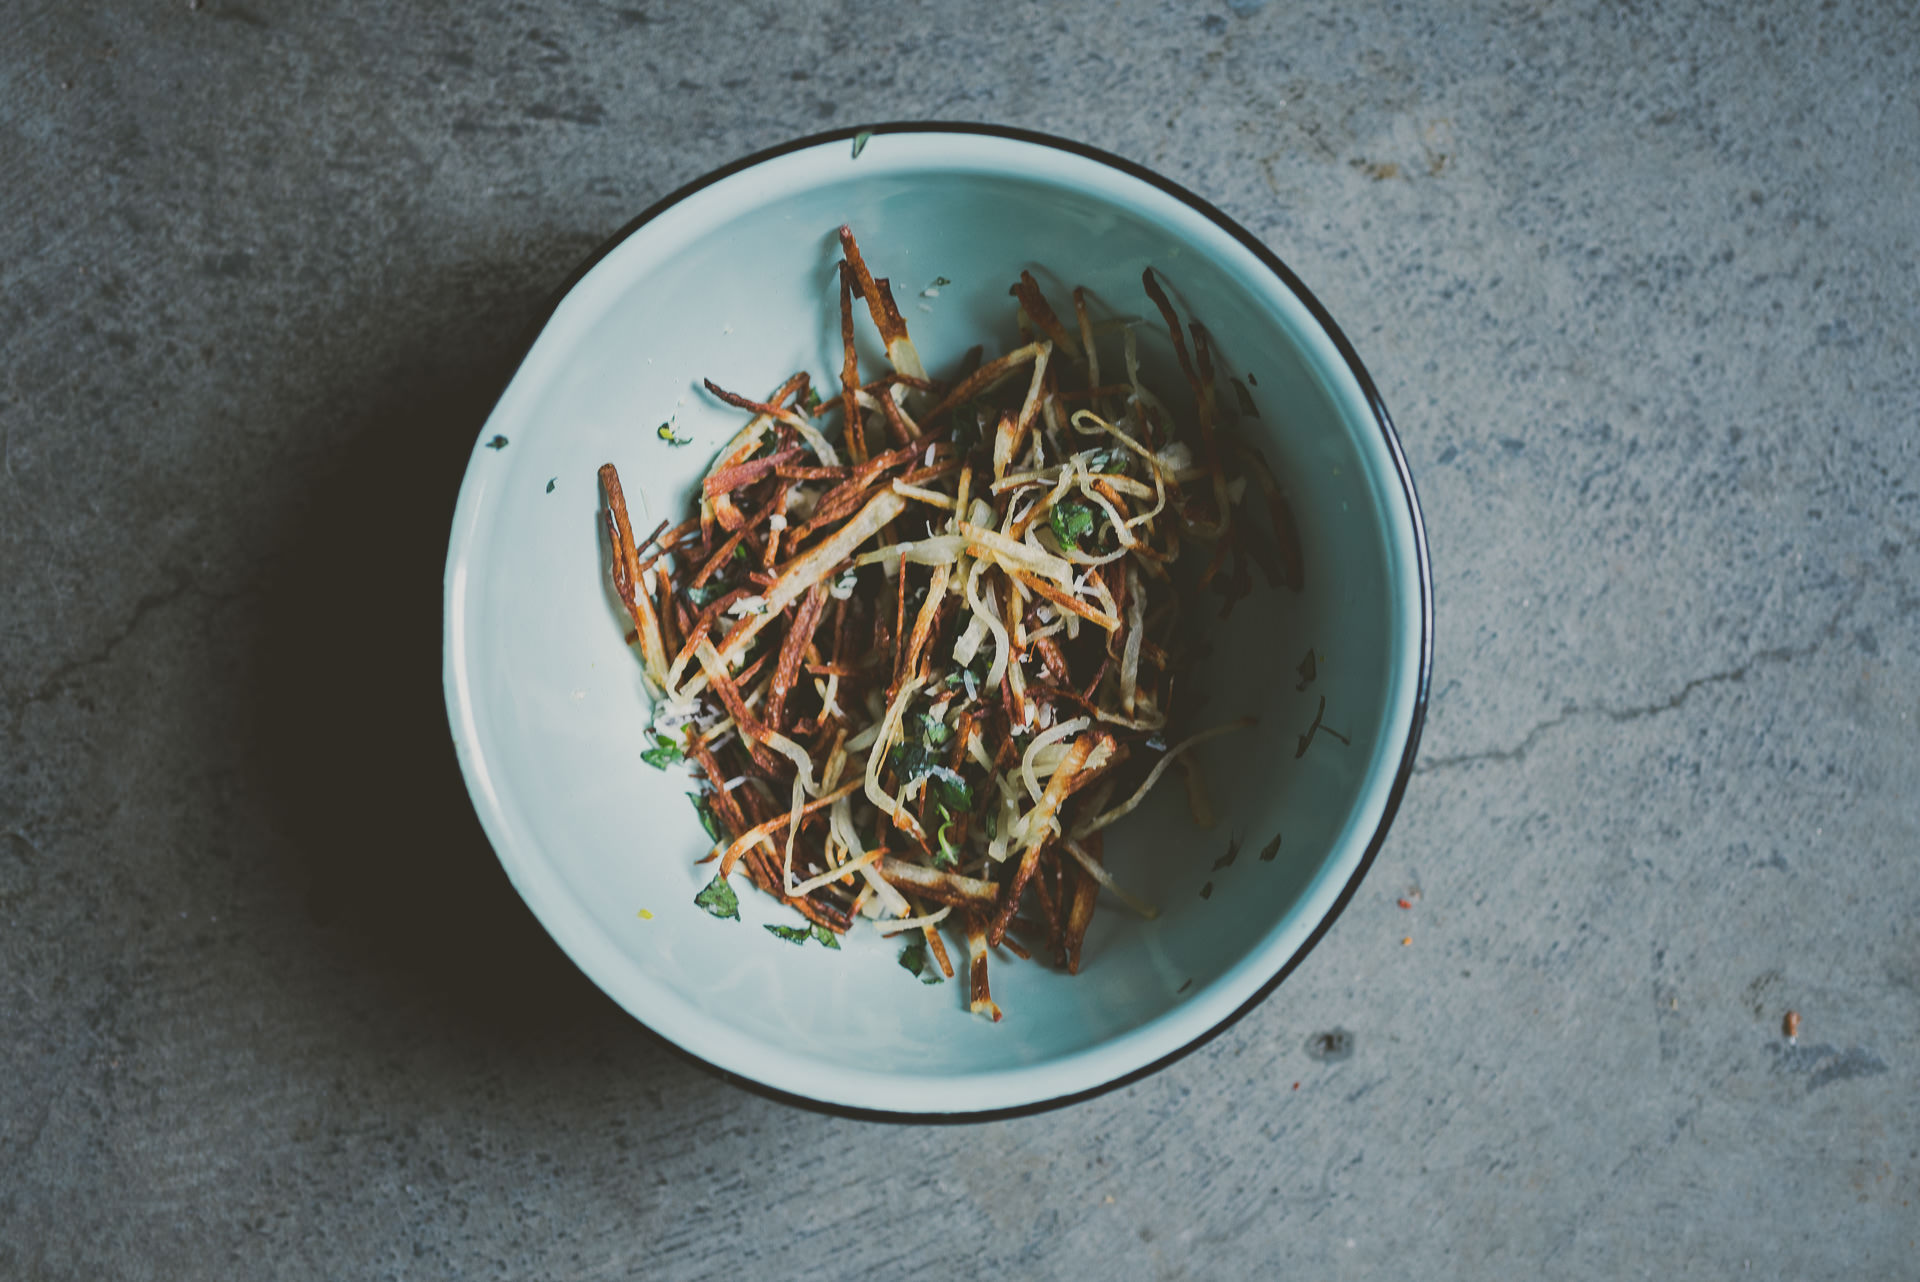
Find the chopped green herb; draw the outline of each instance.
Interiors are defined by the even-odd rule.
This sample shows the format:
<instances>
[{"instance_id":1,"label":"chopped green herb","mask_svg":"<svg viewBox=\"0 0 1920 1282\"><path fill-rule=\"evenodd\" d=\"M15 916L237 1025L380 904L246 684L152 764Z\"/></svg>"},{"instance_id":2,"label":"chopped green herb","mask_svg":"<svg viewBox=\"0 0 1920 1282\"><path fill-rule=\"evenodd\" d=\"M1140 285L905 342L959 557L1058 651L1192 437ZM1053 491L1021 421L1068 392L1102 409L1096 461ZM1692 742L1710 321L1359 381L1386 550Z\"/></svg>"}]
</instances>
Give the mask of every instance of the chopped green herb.
<instances>
[{"instance_id":1,"label":"chopped green herb","mask_svg":"<svg viewBox=\"0 0 1920 1282\"><path fill-rule=\"evenodd\" d=\"M710 804L700 793L688 793L687 795L692 802L704 828L713 842L720 842L722 838L720 826Z\"/></svg>"},{"instance_id":2,"label":"chopped green herb","mask_svg":"<svg viewBox=\"0 0 1920 1282\"><path fill-rule=\"evenodd\" d=\"M493 438L486 443L486 447L498 451L504 449L510 443L506 436L496 434Z\"/></svg>"},{"instance_id":3,"label":"chopped green herb","mask_svg":"<svg viewBox=\"0 0 1920 1282\"><path fill-rule=\"evenodd\" d=\"M973 801L970 787L962 776L950 768L939 766L929 771L931 792L936 802L943 807L962 812L970 810Z\"/></svg>"},{"instance_id":4,"label":"chopped green herb","mask_svg":"<svg viewBox=\"0 0 1920 1282\"><path fill-rule=\"evenodd\" d=\"M930 985L944 983L944 976L938 966L929 961L924 937L917 935L907 942L899 957L899 965L920 979L922 983Z\"/></svg>"},{"instance_id":5,"label":"chopped green herb","mask_svg":"<svg viewBox=\"0 0 1920 1282\"><path fill-rule=\"evenodd\" d=\"M822 399L817 389L809 385L807 400L807 405L810 410L817 410L822 403Z\"/></svg>"},{"instance_id":6,"label":"chopped green herb","mask_svg":"<svg viewBox=\"0 0 1920 1282\"><path fill-rule=\"evenodd\" d=\"M550 493L554 492L555 486L557 481L557 477L553 478L550 478L546 486L546 492Z\"/></svg>"},{"instance_id":7,"label":"chopped green herb","mask_svg":"<svg viewBox=\"0 0 1920 1282\"><path fill-rule=\"evenodd\" d=\"M1212 881L1207 881L1201 888L1199 894L1202 899L1210 899L1214 888Z\"/></svg>"},{"instance_id":8,"label":"chopped green herb","mask_svg":"<svg viewBox=\"0 0 1920 1282\"><path fill-rule=\"evenodd\" d=\"M698 608L703 608L724 594L728 590L722 583L714 582L702 586L687 588L687 595L691 604Z\"/></svg>"},{"instance_id":9,"label":"chopped green herb","mask_svg":"<svg viewBox=\"0 0 1920 1282\"><path fill-rule=\"evenodd\" d=\"M1299 736L1296 754L1296 759L1303 757L1319 732L1324 731L1342 743L1350 746L1351 742L1348 736L1323 723L1327 700L1324 694L1319 698L1319 705L1313 722L1304 733Z\"/></svg>"},{"instance_id":10,"label":"chopped green herb","mask_svg":"<svg viewBox=\"0 0 1920 1282\"><path fill-rule=\"evenodd\" d=\"M783 940L798 945L803 945L811 936L811 931L805 926L790 926L775 924L765 924L764 928L770 933Z\"/></svg>"},{"instance_id":11,"label":"chopped green herb","mask_svg":"<svg viewBox=\"0 0 1920 1282\"><path fill-rule=\"evenodd\" d=\"M945 287L951 284L950 280L943 276L937 276L930 287L935 288Z\"/></svg>"},{"instance_id":12,"label":"chopped green herb","mask_svg":"<svg viewBox=\"0 0 1920 1282\"><path fill-rule=\"evenodd\" d=\"M935 750L949 733L943 723L925 713L917 717L918 729L908 734L892 751L889 757L889 763L904 785L918 780L943 763L945 754Z\"/></svg>"},{"instance_id":13,"label":"chopped green herb","mask_svg":"<svg viewBox=\"0 0 1920 1282\"><path fill-rule=\"evenodd\" d=\"M919 714L917 733L906 738L891 751L888 761L903 785L929 779L930 795L938 804L954 811L965 811L972 808L971 788L959 773L945 765L946 752L943 746L950 742L953 732L939 719L929 714Z\"/></svg>"},{"instance_id":14,"label":"chopped green herb","mask_svg":"<svg viewBox=\"0 0 1920 1282\"><path fill-rule=\"evenodd\" d=\"M861 131L855 135L852 145L852 158L857 160L873 136L870 131Z\"/></svg>"},{"instance_id":15,"label":"chopped green herb","mask_svg":"<svg viewBox=\"0 0 1920 1282\"><path fill-rule=\"evenodd\" d=\"M739 920L738 901L737 896L723 876L716 874L712 881L695 897L695 904L717 918Z\"/></svg>"},{"instance_id":16,"label":"chopped green herb","mask_svg":"<svg viewBox=\"0 0 1920 1282\"><path fill-rule=\"evenodd\" d=\"M963 669L957 669L944 677L944 684L950 689L964 688L965 680L963 673L971 673L975 680L976 689L984 687L987 675L991 667L992 652L991 647L982 647L975 655L974 659Z\"/></svg>"},{"instance_id":17,"label":"chopped green herb","mask_svg":"<svg viewBox=\"0 0 1920 1282\"><path fill-rule=\"evenodd\" d=\"M841 946L835 933L823 925L814 924L810 933L812 938L827 948L838 951Z\"/></svg>"},{"instance_id":18,"label":"chopped green herb","mask_svg":"<svg viewBox=\"0 0 1920 1282\"><path fill-rule=\"evenodd\" d=\"M1246 387L1236 378L1230 380L1235 391L1240 411L1243 415L1259 418L1259 411Z\"/></svg>"},{"instance_id":19,"label":"chopped green herb","mask_svg":"<svg viewBox=\"0 0 1920 1282\"><path fill-rule=\"evenodd\" d=\"M1053 504L1049 514L1051 526L1055 536L1062 548L1080 548L1080 539L1093 531L1095 523L1094 511L1086 504L1070 501Z\"/></svg>"},{"instance_id":20,"label":"chopped green herb","mask_svg":"<svg viewBox=\"0 0 1920 1282\"><path fill-rule=\"evenodd\" d=\"M1259 857L1262 862L1271 862L1279 852L1282 841L1282 834L1276 833L1269 843L1262 848Z\"/></svg>"},{"instance_id":21,"label":"chopped green herb","mask_svg":"<svg viewBox=\"0 0 1920 1282\"><path fill-rule=\"evenodd\" d=\"M656 734L657 745L642 752L641 757L643 761L657 769L665 770L668 765L684 760L684 754L677 743L667 736Z\"/></svg>"},{"instance_id":22,"label":"chopped green herb","mask_svg":"<svg viewBox=\"0 0 1920 1282\"><path fill-rule=\"evenodd\" d=\"M750 554L744 542L735 546L733 554L733 558L737 560L746 560Z\"/></svg>"},{"instance_id":23,"label":"chopped green herb","mask_svg":"<svg viewBox=\"0 0 1920 1282\"><path fill-rule=\"evenodd\" d=\"M1224 854L1216 859L1212 865L1215 870L1230 866L1234 863L1242 844L1240 836L1236 834L1231 837Z\"/></svg>"},{"instance_id":24,"label":"chopped green herb","mask_svg":"<svg viewBox=\"0 0 1920 1282\"><path fill-rule=\"evenodd\" d=\"M659 439L675 447L683 447L692 443L690 438L684 438L677 435L670 420L661 423L655 431Z\"/></svg>"},{"instance_id":25,"label":"chopped green herb","mask_svg":"<svg viewBox=\"0 0 1920 1282\"><path fill-rule=\"evenodd\" d=\"M943 820L936 832L937 848L934 858L935 866L943 868L953 866L958 863L959 852L951 836L954 825L951 814L945 805L941 805L939 811Z\"/></svg>"},{"instance_id":26,"label":"chopped green herb","mask_svg":"<svg viewBox=\"0 0 1920 1282\"><path fill-rule=\"evenodd\" d=\"M890 752L888 763L904 785L924 776L940 763L942 755L931 751L924 743L912 740L904 740Z\"/></svg>"}]
</instances>

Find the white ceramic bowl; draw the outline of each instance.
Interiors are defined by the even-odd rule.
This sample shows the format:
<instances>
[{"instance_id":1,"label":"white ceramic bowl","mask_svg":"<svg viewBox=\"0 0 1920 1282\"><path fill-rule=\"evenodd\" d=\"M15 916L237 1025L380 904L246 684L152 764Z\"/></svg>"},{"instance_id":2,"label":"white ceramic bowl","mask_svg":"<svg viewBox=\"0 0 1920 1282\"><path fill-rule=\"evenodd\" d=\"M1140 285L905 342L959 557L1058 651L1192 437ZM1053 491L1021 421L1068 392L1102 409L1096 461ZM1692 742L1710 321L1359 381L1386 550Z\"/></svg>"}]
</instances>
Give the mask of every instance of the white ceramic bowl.
<instances>
[{"instance_id":1,"label":"white ceramic bowl","mask_svg":"<svg viewBox=\"0 0 1920 1282\"><path fill-rule=\"evenodd\" d=\"M672 195L626 228L572 280L480 433L458 500L445 579L445 689L455 747L480 818L511 880L552 936L607 994L667 1040L740 1081L838 1111L927 1118L1002 1114L1070 1101L1150 1072L1221 1030L1270 991L1333 921L1381 844L1414 759L1431 667L1431 590L1424 531L1397 439L1367 374L1332 320L1270 251L1204 201L1142 168L1078 145L1001 128L911 125L820 135L742 160ZM1177 406L1188 400L1139 277L1150 263L1216 338L1225 370L1246 384L1259 416L1245 426L1281 474L1299 523L1307 568L1303 593L1257 591L1219 634L1198 686L1210 696L1206 717L1258 712L1258 729L1212 743L1203 754L1220 820L1211 833L1193 827L1176 781L1111 834L1108 863L1119 880L1162 906L1151 924L1102 899L1077 977L1005 958L992 967L1003 1023L968 1015L963 981L925 987L896 963L901 948L857 927L840 952L790 945L758 927L794 916L740 879L742 922L717 921L692 903L712 871L692 862L707 848L682 777L641 764L649 707L601 550L597 466L617 462L640 528L679 513L713 453L741 418L700 391L702 376L757 395L803 367L830 388L838 363L835 230L850 222L875 273L890 276L921 353L936 376L985 334L992 352L1015 344L1009 284L1030 267L1059 304L1081 283L1109 308L1137 315L1151 381ZM671 449L654 432L670 416L693 447Z\"/></svg>"}]
</instances>

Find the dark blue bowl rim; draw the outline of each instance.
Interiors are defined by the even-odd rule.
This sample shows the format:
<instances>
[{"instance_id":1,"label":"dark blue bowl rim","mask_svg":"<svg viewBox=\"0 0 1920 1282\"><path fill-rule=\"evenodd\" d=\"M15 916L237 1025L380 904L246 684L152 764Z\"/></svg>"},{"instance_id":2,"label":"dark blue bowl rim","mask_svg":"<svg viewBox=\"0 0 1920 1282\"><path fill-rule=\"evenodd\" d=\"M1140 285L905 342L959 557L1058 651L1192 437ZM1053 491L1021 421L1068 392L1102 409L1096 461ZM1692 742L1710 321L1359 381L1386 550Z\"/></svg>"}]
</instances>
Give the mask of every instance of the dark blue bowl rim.
<instances>
[{"instance_id":1,"label":"dark blue bowl rim","mask_svg":"<svg viewBox=\"0 0 1920 1282\"><path fill-rule=\"evenodd\" d=\"M1397 432L1373 380L1348 339L1318 299L1284 262L1251 233L1204 198L1142 165L1077 141L1014 127L982 123L929 121L878 123L842 128L801 137L739 158L692 181L654 203L599 246L568 276L530 323L513 364L517 369L565 296L612 250L672 207L733 174L777 157L832 142L885 134L967 134L1000 138L1051 148L1098 162L1149 184L1188 205L1236 239L1293 292L1331 339L1366 398L1398 477L1414 535L1420 603L1419 664L1412 717L1386 805L1356 869L1329 910L1291 957L1246 1001L1207 1030L1147 1065L1086 1089L1006 1108L966 1112L921 1113L857 1108L808 1098L738 1075L655 1033L664 1046L706 1071L758 1095L809 1110L857 1120L928 1124L974 1123L1022 1117L1081 1102L1145 1079L1211 1041L1264 1001L1321 940L1348 905L1382 847L1414 769L1429 701L1433 655L1433 585L1425 521Z\"/></svg>"}]
</instances>

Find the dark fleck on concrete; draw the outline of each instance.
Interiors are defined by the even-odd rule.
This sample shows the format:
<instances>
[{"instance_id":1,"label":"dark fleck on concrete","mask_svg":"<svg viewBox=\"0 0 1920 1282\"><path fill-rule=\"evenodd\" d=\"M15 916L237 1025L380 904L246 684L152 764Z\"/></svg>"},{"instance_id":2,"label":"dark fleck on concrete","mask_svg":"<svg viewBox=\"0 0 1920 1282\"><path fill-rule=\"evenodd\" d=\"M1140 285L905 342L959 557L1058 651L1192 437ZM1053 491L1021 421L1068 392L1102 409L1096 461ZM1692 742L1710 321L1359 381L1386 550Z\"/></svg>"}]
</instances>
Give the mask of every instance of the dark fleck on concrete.
<instances>
[{"instance_id":1,"label":"dark fleck on concrete","mask_svg":"<svg viewBox=\"0 0 1920 1282\"><path fill-rule=\"evenodd\" d=\"M247 276L251 272L253 264L253 255L245 251L231 251L226 253L210 255L203 261L203 270L210 276L235 279Z\"/></svg>"},{"instance_id":2,"label":"dark fleck on concrete","mask_svg":"<svg viewBox=\"0 0 1920 1282\"><path fill-rule=\"evenodd\" d=\"M1337 1027L1328 1031L1317 1033L1308 1039L1306 1049L1308 1056L1317 1061L1331 1063L1350 1059L1354 1052L1355 1035L1343 1028Z\"/></svg>"},{"instance_id":3,"label":"dark fleck on concrete","mask_svg":"<svg viewBox=\"0 0 1920 1282\"><path fill-rule=\"evenodd\" d=\"M603 125L606 119L605 109L598 103L588 102L577 106L561 107L548 103L536 103L527 108L525 113L528 118L543 121L558 121L592 127Z\"/></svg>"},{"instance_id":4,"label":"dark fleck on concrete","mask_svg":"<svg viewBox=\"0 0 1920 1282\"><path fill-rule=\"evenodd\" d=\"M1775 1058L1773 1070L1778 1073L1807 1075L1809 1093L1836 1082L1888 1073L1889 1067L1879 1055L1863 1047L1853 1046L1843 1050L1831 1044L1792 1045L1770 1040L1765 1047Z\"/></svg>"},{"instance_id":5,"label":"dark fleck on concrete","mask_svg":"<svg viewBox=\"0 0 1920 1282\"><path fill-rule=\"evenodd\" d=\"M1743 992L1743 998L1756 1018L1764 1018L1769 1004L1769 996L1784 985L1785 977L1778 968L1769 968L1750 981Z\"/></svg>"}]
</instances>

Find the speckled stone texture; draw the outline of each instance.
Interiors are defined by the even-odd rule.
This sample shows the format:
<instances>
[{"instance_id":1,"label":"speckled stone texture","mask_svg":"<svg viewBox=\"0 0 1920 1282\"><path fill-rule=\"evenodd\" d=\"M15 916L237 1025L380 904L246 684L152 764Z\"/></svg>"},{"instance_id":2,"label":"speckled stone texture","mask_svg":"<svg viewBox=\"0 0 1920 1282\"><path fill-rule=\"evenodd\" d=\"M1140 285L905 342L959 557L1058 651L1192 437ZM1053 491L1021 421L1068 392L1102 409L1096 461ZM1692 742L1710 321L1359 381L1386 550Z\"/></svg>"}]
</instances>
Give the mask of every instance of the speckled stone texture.
<instances>
[{"instance_id":1,"label":"speckled stone texture","mask_svg":"<svg viewBox=\"0 0 1920 1282\"><path fill-rule=\"evenodd\" d=\"M1920 163L1920 18L1911 4L891 4L602 4L24 3L9 6L0 75L0 1277L24 1279L387 1278L1913 1278L1920 1221ZM982 119L1059 132L1155 167L1239 217L1295 268L1347 328L1398 420L1430 522L1439 607L1435 691L1421 765L1384 853L1345 917L1275 997L1207 1048L1148 1081L1061 1113L961 1128L890 1128L801 1112L721 1084L655 1042L567 964L514 897L474 823L447 744L438 681L439 574L452 498L471 438L543 298L595 244L664 192L737 155L823 127L890 118Z\"/></svg>"}]
</instances>

